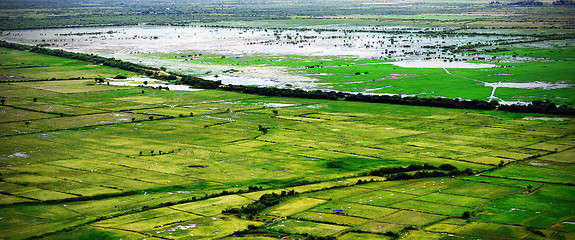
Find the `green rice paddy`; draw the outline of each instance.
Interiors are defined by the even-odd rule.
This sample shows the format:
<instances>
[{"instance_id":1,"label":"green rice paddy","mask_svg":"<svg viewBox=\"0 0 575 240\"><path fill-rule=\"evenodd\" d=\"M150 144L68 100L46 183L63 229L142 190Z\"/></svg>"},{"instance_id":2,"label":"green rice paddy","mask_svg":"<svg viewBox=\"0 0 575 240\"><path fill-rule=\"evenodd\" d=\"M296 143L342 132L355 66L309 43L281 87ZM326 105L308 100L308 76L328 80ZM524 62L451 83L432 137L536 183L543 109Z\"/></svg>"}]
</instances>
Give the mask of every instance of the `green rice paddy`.
<instances>
[{"instance_id":1,"label":"green rice paddy","mask_svg":"<svg viewBox=\"0 0 575 240\"><path fill-rule=\"evenodd\" d=\"M233 234L252 227L275 233L259 239L276 239L279 235L299 238L305 235L343 239L392 239L385 233L390 232L409 239L442 238L447 234L467 238L510 239L522 238L543 239L539 232L551 239L571 239L574 235L573 218L574 180L572 176L575 129L572 119L563 117L562 121L544 120L547 115L303 99L269 97L213 90L185 92L94 84L94 77L112 77L125 71L99 66L84 67L87 63L3 49L0 57L30 65L45 65L41 69L77 67L72 74L80 80L62 80L72 75L48 71L42 75L58 80L37 82L29 81L0 83L0 95L5 101L0 110L0 132L2 144L0 148L0 238L15 239L38 237L50 239L105 238L150 239L222 238L237 239L255 239ZM371 180L365 174L382 167L399 167L425 163L438 166L447 162L461 169L470 168L478 175L391 181L376 176L372 183L356 184L358 180ZM221 212L227 209L249 205L265 193L291 191L301 193L284 199L279 203L248 219ZM40 76L2 64L0 75L18 74L36 80ZM249 186L262 186L261 190L246 192ZM470 212L470 219L461 219L465 212ZM257 129L261 126L270 129L265 133ZM428 74L440 74L429 69Z\"/></svg>"}]
</instances>

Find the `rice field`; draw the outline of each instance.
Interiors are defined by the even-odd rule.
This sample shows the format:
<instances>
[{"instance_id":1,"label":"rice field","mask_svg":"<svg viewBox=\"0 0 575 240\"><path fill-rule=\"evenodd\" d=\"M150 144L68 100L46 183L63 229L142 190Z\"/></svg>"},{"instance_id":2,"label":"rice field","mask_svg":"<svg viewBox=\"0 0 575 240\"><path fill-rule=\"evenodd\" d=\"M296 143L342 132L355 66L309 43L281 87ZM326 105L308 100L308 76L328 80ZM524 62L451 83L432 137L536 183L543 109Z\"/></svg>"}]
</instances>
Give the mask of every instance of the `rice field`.
<instances>
[{"instance_id":1,"label":"rice field","mask_svg":"<svg viewBox=\"0 0 575 240\"><path fill-rule=\"evenodd\" d=\"M166 238L211 238L250 239L233 233L256 227L271 232L261 239L272 239L280 235L298 238L309 235L347 239L359 238L390 239L388 232L413 239L442 237L448 234L465 237L505 239L522 238L542 238L534 229L551 238L571 238L575 230L570 224L573 220L573 156L575 129L572 118L562 121L528 120L546 115L489 111L467 110L260 96L212 90L185 92L91 84L94 79L0 83L0 95L5 101L0 110L0 133L2 137L0 149L0 238L11 239L38 237L50 239L95 238L159 239ZM373 170L425 163L436 166L447 163L461 169L469 168L478 175L393 181L386 181L384 177L366 176ZM299 195L282 198L281 202L251 217L242 218L221 212L227 209L246 206L265 194L292 190ZM116 74L115 70L102 68L102 74ZM357 184L358 180L367 181L371 183ZM24 53L29 60L35 55ZM467 211L470 218L462 218Z\"/></svg>"}]
</instances>

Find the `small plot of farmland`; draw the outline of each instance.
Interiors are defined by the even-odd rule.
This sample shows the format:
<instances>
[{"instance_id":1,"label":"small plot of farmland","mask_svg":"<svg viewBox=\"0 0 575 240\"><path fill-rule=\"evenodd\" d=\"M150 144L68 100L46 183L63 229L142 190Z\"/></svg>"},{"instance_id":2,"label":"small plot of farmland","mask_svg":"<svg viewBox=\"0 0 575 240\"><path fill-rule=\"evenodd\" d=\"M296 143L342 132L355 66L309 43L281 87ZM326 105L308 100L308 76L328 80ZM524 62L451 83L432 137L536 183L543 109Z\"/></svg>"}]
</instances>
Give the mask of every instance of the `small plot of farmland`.
<instances>
[{"instance_id":1,"label":"small plot of farmland","mask_svg":"<svg viewBox=\"0 0 575 240\"><path fill-rule=\"evenodd\" d=\"M38 119L54 117L52 115L45 113L38 112L20 109L17 109L12 107L4 106L0 106L0 122L14 122L12 121L20 122L29 121Z\"/></svg>"},{"instance_id":2,"label":"small plot of farmland","mask_svg":"<svg viewBox=\"0 0 575 240\"><path fill-rule=\"evenodd\" d=\"M345 226L328 224L302 220L290 219L278 221L266 228L273 230L282 232L295 233L307 233L316 236L327 236L334 235L345 230L349 228Z\"/></svg>"}]
</instances>

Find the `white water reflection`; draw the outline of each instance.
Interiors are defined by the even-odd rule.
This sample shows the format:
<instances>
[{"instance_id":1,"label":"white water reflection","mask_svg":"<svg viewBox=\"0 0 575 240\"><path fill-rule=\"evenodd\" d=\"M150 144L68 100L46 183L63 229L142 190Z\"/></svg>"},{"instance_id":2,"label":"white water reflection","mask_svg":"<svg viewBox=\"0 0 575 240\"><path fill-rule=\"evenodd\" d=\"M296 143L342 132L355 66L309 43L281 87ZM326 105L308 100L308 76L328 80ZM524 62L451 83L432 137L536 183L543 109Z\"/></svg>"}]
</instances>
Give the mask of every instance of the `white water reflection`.
<instances>
[{"instance_id":1,"label":"white water reflection","mask_svg":"<svg viewBox=\"0 0 575 240\"><path fill-rule=\"evenodd\" d=\"M554 89L569 88L573 86L572 84L562 83L553 83L536 81L534 82L521 83L505 82L489 83L485 83L483 84L487 87L492 87L496 88L500 87L505 88L509 88L530 89L540 89L547 90Z\"/></svg>"},{"instance_id":2,"label":"white water reflection","mask_svg":"<svg viewBox=\"0 0 575 240\"><path fill-rule=\"evenodd\" d=\"M269 79L258 78L246 77L234 75L235 76L225 75L219 75L217 76L207 76L202 78L207 80L218 81L218 80L222 82L222 84L229 85L229 84L234 85L244 85L248 86L253 85L253 86L272 87L280 87L288 84L282 82Z\"/></svg>"},{"instance_id":3,"label":"white water reflection","mask_svg":"<svg viewBox=\"0 0 575 240\"><path fill-rule=\"evenodd\" d=\"M423 61L408 61L390 62L384 64L390 64L401 67L406 68L462 68L471 69L488 68L492 68L497 67L497 65L491 64L479 63L475 63L455 61L427 61L421 60Z\"/></svg>"},{"instance_id":4,"label":"white water reflection","mask_svg":"<svg viewBox=\"0 0 575 240\"><path fill-rule=\"evenodd\" d=\"M104 83L100 84L107 84L117 86L132 86L137 87L142 86L156 88L160 87L166 89L177 91L200 91L203 89L198 89L192 88L187 85L182 85L168 84L169 82L162 81L160 80L143 77L133 77L125 79L107 79L111 81ZM148 82L146 83L143 82Z\"/></svg>"}]
</instances>

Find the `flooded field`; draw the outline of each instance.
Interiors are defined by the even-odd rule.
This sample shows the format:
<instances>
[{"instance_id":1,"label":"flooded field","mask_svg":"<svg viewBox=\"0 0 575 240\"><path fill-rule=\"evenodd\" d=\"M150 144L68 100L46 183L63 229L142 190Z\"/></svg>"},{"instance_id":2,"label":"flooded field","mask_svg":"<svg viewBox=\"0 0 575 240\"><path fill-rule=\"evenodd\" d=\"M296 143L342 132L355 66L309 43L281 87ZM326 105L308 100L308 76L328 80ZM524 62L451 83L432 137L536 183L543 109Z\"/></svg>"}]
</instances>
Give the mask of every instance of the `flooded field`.
<instances>
[{"instance_id":1,"label":"flooded field","mask_svg":"<svg viewBox=\"0 0 575 240\"><path fill-rule=\"evenodd\" d=\"M108 79L111 80L105 84L117 86L129 86L140 87L161 88L169 90L180 91L199 91L202 89L197 89L191 88L187 85L180 85L170 84L167 82L150 78L144 77L131 77L133 78L121 79L122 80L116 79Z\"/></svg>"},{"instance_id":2,"label":"flooded field","mask_svg":"<svg viewBox=\"0 0 575 240\"><path fill-rule=\"evenodd\" d=\"M521 54L508 48L543 49L553 53L553 49L568 48L573 49L572 41L533 42L536 36L516 31L490 30L472 31L460 28L383 26L364 26L341 24L283 28L234 27L216 26L134 26L23 30L3 32L0 39L7 41L110 57L156 67L166 67L170 72L199 76L209 80L220 80L224 84L306 89L311 90L334 90L353 93L412 96L428 96L488 100L496 99L505 105L529 102L532 96L542 95L549 96L548 92L516 96L494 96L496 88L548 90L572 88L572 78L554 76L542 73L531 79L533 75L516 77L521 74L498 69L513 67L512 71L525 72L513 64L520 63L542 63L555 61L545 55ZM470 87L475 88L473 95L464 94ZM559 70L570 67L563 64ZM445 82L448 78L454 82ZM429 88L422 89L422 84Z\"/></svg>"},{"instance_id":3,"label":"flooded field","mask_svg":"<svg viewBox=\"0 0 575 240\"><path fill-rule=\"evenodd\" d=\"M450 54L429 50L429 46L446 46L469 42L478 43L506 40L518 40L522 37L486 36L478 36L470 37L464 34L448 37L440 33L447 29L407 28L397 27L391 28L338 26L330 25L300 30L294 29L288 30L209 27L130 26L120 27L47 29L4 32L2 39L30 44L47 44L51 47L80 52L94 53L121 58L133 53L175 53L195 51L218 54L256 54L279 55L324 56L339 56L401 60L413 60L429 58L454 57ZM455 56L460 58L465 56Z\"/></svg>"}]
</instances>

